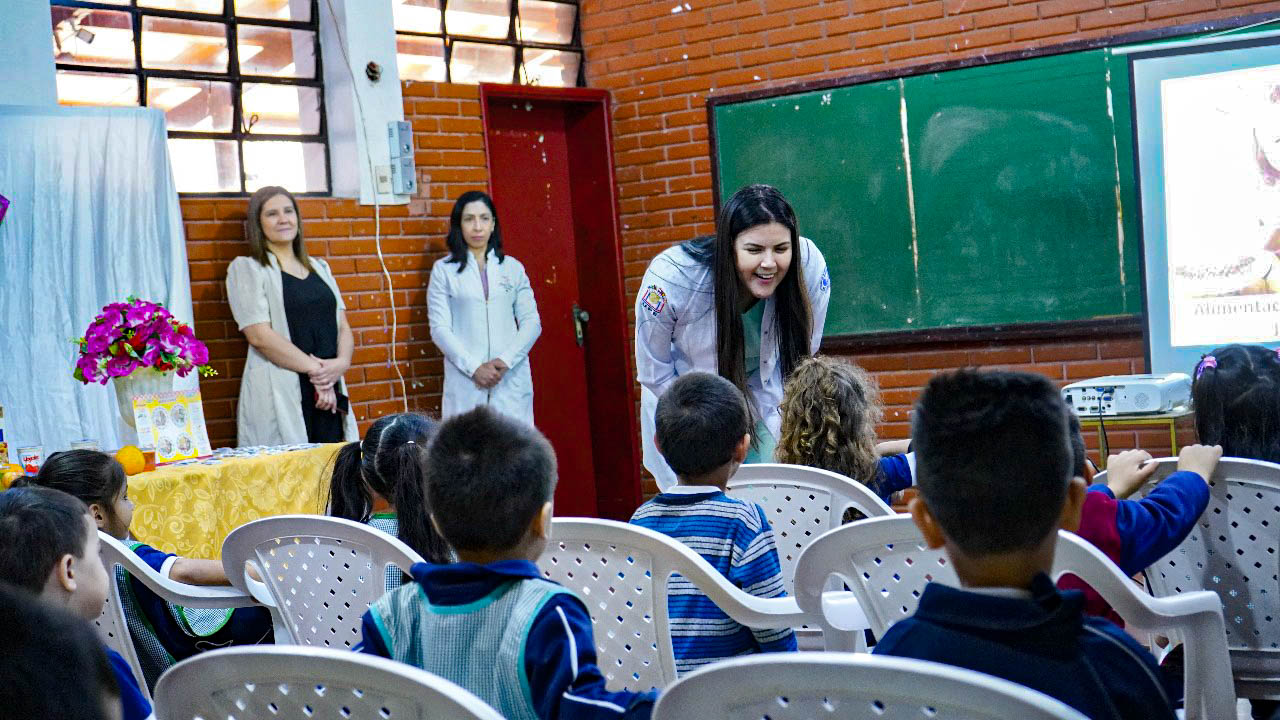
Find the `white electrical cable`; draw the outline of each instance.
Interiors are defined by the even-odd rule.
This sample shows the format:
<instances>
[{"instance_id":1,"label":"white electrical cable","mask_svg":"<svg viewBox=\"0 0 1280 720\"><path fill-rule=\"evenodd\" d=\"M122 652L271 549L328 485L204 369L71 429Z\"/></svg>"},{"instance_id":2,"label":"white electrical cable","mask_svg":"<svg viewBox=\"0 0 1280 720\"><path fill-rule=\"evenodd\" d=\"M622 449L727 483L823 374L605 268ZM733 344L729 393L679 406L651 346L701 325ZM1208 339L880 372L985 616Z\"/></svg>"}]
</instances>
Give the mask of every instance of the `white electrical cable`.
<instances>
[{"instance_id":1,"label":"white electrical cable","mask_svg":"<svg viewBox=\"0 0 1280 720\"><path fill-rule=\"evenodd\" d=\"M353 93L355 97L359 122L365 142L365 153L373 199L375 220L375 246L381 269L386 282L391 311L390 355L389 361L395 371L401 386L404 411L409 413L407 386L396 359L397 309L392 281L381 247L380 230L380 205L378 195L376 171L371 157L372 145L368 135L363 106L358 86L359 82L352 67L346 41L332 0L325 0L334 23L334 28L344 60L344 64L351 78Z\"/></svg>"}]
</instances>

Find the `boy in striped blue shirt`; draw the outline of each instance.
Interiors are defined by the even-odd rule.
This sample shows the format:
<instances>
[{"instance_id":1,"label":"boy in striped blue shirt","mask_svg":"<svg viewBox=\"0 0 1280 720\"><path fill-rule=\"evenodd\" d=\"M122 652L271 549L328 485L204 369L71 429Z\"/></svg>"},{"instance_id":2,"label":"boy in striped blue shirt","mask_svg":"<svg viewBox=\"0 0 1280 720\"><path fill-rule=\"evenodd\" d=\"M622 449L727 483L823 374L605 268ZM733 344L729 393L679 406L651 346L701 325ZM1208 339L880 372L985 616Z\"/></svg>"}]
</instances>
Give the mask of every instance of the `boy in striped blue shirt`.
<instances>
[{"instance_id":1,"label":"boy in striped blue shirt","mask_svg":"<svg viewBox=\"0 0 1280 720\"><path fill-rule=\"evenodd\" d=\"M679 483L640 506L630 522L672 537L693 549L737 587L753 595L767 599L786 595L772 531L761 506L726 496L724 488L745 458L751 443L749 410L741 393L730 381L709 373L697 372L679 377L660 397L655 415L657 447L678 478ZM683 674L725 658L754 653L797 650L792 629L750 629L733 620L687 580L675 574L669 582L669 615L677 672Z\"/></svg>"}]
</instances>

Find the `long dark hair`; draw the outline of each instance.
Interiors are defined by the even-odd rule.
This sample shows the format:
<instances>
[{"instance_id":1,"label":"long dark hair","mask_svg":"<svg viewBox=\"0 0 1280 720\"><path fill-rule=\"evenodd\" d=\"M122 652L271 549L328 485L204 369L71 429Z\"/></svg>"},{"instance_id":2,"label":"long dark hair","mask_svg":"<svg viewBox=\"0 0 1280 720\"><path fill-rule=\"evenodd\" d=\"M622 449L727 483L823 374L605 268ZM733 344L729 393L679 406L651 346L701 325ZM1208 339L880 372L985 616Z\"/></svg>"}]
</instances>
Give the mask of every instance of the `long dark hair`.
<instances>
[{"instance_id":1,"label":"long dark hair","mask_svg":"<svg viewBox=\"0 0 1280 720\"><path fill-rule=\"evenodd\" d=\"M23 484L60 490L79 499L87 505L99 504L103 515L114 521L114 502L126 485L127 478L123 466L112 456L103 452L83 449L56 452L48 457L35 477L26 479Z\"/></svg>"},{"instance_id":2,"label":"long dark hair","mask_svg":"<svg viewBox=\"0 0 1280 720\"><path fill-rule=\"evenodd\" d=\"M305 243L301 213L294 195L284 188L277 186L265 186L254 192L249 201L246 220L247 239L250 245L252 257L265 266L269 265L268 241L261 225L261 211L266 202L279 195L285 196L292 204L295 212L297 233L292 243L293 255L309 270L313 270Z\"/></svg>"},{"instance_id":3,"label":"long dark hair","mask_svg":"<svg viewBox=\"0 0 1280 720\"><path fill-rule=\"evenodd\" d=\"M812 310L803 276L802 250L794 210L780 192L772 186L756 184L739 189L723 206L717 220L717 232L714 239L705 238L685 243L685 249L696 259L711 266L714 280L718 373L736 386L749 398L745 365L745 343L739 302L743 290L739 277L734 244L738 235L752 228L772 223L779 223L790 230L792 257L788 270L775 293L777 323L783 382L803 359L810 355L809 341L812 330ZM753 424L759 420L754 403L748 402Z\"/></svg>"},{"instance_id":4,"label":"long dark hair","mask_svg":"<svg viewBox=\"0 0 1280 720\"><path fill-rule=\"evenodd\" d=\"M488 207L493 217L493 230L488 242L487 251L493 251L500 265L503 261L504 256L500 226L495 205L489 194L479 191L469 191L462 194L456 201L451 212L449 230L446 239L446 245L450 253L447 262L458 262L458 273L463 272L469 259L470 251L463 234L461 220L464 207L471 202L481 201Z\"/></svg>"},{"instance_id":5,"label":"long dark hair","mask_svg":"<svg viewBox=\"0 0 1280 720\"><path fill-rule=\"evenodd\" d=\"M402 413L379 418L369 427L362 441L348 443L338 453L330 481L327 504L328 515L368 523L373 511L373 491L385 498L396 509L399 538L431 563L450 562L450 548L431 525L425 492L424 463L428 444L439 426L435 421L418 413Z\"/></svg>"},{"instance_id":6,"label":"long dark hair","mask_svg":"<svg viewBox=\"0 0 1280 720\"><path fill-rule=\"evenodd\" d=\"M1215 349L1200 361L1193 372L1197 374L1192 389L1196 426L1200 443L1221 445L1225 456L1248 458L1280 463L1280 358L1275 351L1261 346L1233 344Z\"/></svg>"}]
</instances>

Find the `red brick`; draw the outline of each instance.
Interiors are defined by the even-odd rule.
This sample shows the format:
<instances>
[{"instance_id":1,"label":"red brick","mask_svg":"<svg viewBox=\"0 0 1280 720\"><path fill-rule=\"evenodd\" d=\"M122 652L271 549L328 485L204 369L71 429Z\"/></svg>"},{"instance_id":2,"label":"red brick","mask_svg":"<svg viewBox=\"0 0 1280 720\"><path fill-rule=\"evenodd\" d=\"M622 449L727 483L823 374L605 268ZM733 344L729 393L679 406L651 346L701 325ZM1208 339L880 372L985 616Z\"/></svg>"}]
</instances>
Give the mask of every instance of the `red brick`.
<instances>
[{"instance_id":1,"label":"red brick","mask_svg":"<svg viewBox=\"0 0 1280 720\"><path fill-rule=\"evenodd\" d=\"M995 348L975 350L970 352L970 363L976 366L1003 365L1017 363L1026 363L1032 361L1032 353L1030 348L1009 347L1005 348Z\"/></svg>"},{"instance_id":2,"label":"red brick","mask_svg":"<svg viewBox=\"0 0 1280 720\"><path fill-rule=\"evenodd\" d=\"M1077 24L1077 17L1073 15L1012 26L1012 40L1017 41L1028 40L1058 35L1064 35L1075 31Z\"/></svg>"},{"instance_id":3,"label":"red brick","mask_svg":"<svg viewBox=\"0 0 1280 720\"><path fill-rule=\"evenodd\" d=\"M1065 364L1067 380L1079 380L1108 375L1123 374L1128 374L1132 372L1132 366L1129 360L1103 360L1080 362L1070 362Z\"/></svg>"},{"instance_id":4,"label":"red brick","mask_svg":"<svg viewBox=\"0 0 1280 720\"><path fill-rule=\"evenodd\" d=\"M1035 362L1078 360L1090 360L1098 358L1098 349L1096 343L1075 343L1071 344L1058 344L1033 347L1033 354Z\"/></svg>"},{"instance_id":5,"label":"red brick","mask_svg":"<svg viewBox=\"0 0 1280 720\"><path fill-rule=\"evenodd\" d=\"M1015 6L1005 6L1005 2L1001 1L996 9L976 13L974 17L977 27L981 28L1030 21L1038 19L1038 12L1036 7L1031 5Z\"/></svg>"},{"instance_id":6,"label":"red brick","mask_svg":"<svg viewBox=\"0 0 1280 720\"><path fill-rule=\"evenodd\" d=\"M1170 0L1166 2L1151 2L1145 4L1147 19L1152 20L1162 18L1210 11L1216 9L1216 0Z\"/></svg>"},{"instance_id":7,"label":"red brick","mask_svg":"<svg viewBox=\"0 0 1280 720\"><path fill-rule=\"evenodd\" d=\"M1078 16L1080 30L1087 30L1104 27L1127 25L1142 21L1145 16L1145 10L1143 6L1137 5L1127 7L1115 8L1111 7L1093 12Z\"/></svg>"},{"instance_id":8,"label":"red brick","mask_svg":"<svg viewBox=\"0 0 1280 720\"><path fill-rule=\"evenodd\" d=\"M963 350L916 352L906 356L908 369L945 368L954 368L963 367L968 364L968 352Z\"/></svg>"}]
</instances>

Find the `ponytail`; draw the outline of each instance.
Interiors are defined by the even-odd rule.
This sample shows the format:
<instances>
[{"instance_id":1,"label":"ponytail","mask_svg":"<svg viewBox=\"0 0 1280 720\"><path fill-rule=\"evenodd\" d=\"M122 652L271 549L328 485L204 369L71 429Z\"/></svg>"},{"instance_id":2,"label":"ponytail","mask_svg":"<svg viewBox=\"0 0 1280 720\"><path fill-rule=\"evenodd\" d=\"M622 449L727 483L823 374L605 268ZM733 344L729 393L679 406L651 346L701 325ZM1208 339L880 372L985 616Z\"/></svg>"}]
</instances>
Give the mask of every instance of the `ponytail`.
<instances>
[{"instance_id":1,"label":"ponytail","mask_svg":"<svg viewBox=\"0 0 1280 720\"><path fill-rule=\"evenodd\" d=\"M335 459L325 502L328 515L360 522L367 522L371 516L373 504L369 488L362 475L361 468L361 443L357 440L344 445L338 453Z\"/></svg>"},{"instance_id":2,"label":"ponytail","mask_svg":"<svg viewBox=\"0 0 1280 720\"><path fill-rule=\"evenodd\" d=\"M1280 463L1280 359L1274 351L1261 346L1234 344L1215 349L1201 359L1194 370L1192 394L1197 433L1201 443L1222 445L1224 455Z\"/></svg>"},{"instance_id":3,"label":"ponytail","mask_svg":"<svg viewBox=\"0 0 1280 720\"><path fill-rule=\"evenodd\" d=\"M426 471L427 449L425 444L410 441L394 449L394 470L397 481L394 487L392 502L397 512L399 538L430 563L441 564L451 562L451 549L436 530L430 519L430 511L426 497Z\"/></svg>"}]
</instances>

